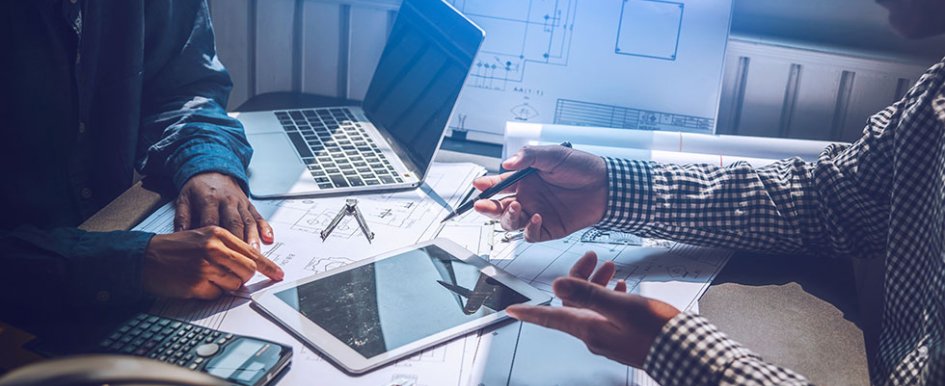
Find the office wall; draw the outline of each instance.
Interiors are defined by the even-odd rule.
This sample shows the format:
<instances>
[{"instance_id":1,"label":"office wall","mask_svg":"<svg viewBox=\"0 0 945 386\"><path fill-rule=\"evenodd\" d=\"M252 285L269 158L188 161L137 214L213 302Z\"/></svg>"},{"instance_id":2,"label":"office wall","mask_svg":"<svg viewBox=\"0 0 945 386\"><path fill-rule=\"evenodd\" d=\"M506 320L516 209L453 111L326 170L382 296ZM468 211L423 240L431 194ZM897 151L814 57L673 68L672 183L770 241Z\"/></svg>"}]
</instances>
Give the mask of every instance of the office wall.
<instances>
[{"instance_id":1,"label":"office wall","mask_svg":"<svg viewBox=\"0 0 945 386\"><path fill-rule=\"evenodd\" d=\"M817 139L850 140L857 138L869 115L896 100L933 60L939 40L930 40L908 43L892 34L885 25L884 12L870 0L736 0L732 39L729 44L717 129L720 133ZM233 76L235 87L228 107L232 109L254 95L276 91L296 91L354 99L362 99L396 14L399 0L210 0L219 55Z\"/></svg>"}]
</instances>

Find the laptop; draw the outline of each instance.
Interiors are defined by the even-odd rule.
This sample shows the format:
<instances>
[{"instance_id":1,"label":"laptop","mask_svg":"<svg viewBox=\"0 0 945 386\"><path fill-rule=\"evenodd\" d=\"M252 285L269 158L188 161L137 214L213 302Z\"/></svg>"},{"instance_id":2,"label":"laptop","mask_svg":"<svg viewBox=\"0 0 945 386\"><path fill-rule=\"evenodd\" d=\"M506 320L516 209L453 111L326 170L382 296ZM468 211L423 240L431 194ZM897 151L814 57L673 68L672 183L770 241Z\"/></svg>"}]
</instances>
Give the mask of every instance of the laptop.
<instances>
[{"instance_id":1,"label":"laptop","mask_svg":"<svg viewBox=\"0 0 945 386\"><path fill-rule=\"evenodd\" d=\"M362 105L239 113L237 117L243 124L254 154L248 169L251 195L257 198L295 197L416 188L423 182L441 142L460 92L484 37L484 31L443 0L404 0L397 16Z\"/></svg>"}]
</instances>

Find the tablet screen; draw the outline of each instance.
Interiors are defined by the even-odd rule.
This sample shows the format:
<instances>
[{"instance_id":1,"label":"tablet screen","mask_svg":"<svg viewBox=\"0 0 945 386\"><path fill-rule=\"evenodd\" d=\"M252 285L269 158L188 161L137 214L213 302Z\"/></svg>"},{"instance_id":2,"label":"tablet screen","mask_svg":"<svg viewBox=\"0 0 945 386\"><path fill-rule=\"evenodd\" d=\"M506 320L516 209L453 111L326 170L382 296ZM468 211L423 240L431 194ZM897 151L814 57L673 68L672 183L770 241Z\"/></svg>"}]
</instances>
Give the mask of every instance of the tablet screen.
<instances>
[{"instance_id":1,"label":"tablet screen","mask_svg":"<svg viewBox=\"0 0 945 386\"><path fill-rule=\"evenodd\" d=\"M480 271L477 267L455 258L446 251L434 245L429 245L275 293L275 296L330 333L367 359L459 325L505 309L509 305L528 302L529 298L513 290Z\"/></svg>"}]
</instances>

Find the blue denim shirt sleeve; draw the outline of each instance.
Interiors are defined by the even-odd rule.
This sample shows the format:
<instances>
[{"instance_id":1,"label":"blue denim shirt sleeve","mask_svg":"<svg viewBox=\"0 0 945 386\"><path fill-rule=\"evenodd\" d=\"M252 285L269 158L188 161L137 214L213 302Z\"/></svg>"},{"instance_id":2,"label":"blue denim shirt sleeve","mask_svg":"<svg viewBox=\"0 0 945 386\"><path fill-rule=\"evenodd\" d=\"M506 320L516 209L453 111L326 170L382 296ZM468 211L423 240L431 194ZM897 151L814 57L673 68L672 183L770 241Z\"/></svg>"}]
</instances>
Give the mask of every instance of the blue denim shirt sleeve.
<instances>
[{"instance_id":1,"label":"blue denim shirt sleeve","mask_svg":"<svg viewBox=\"0 0 945 386\"><path fill-rule=\"evenodd\" d=\"M0 247L4 252L3 261L4 269L0 269L0 303L7 307L42 310L61 310L73 307L102 307L127 304L137 301L144 295L141 286L143 256L153 234L134 231L88 232L73 228L58 228L46 231L28 225L0 233Z\"/></svg>"},{"instance_id":2,"label":"blue denim shirt sleeve","mask_svg":"<svg viewBox=\"0 0 945 386\"><path fill-rule=\"evenodd\" d=\"M246 171L252 152L239 121L227 115L224 108L232 85L229 75L217 57L208 7L204 1L173 2L146 2L144 82L142 93L142 118L138 149L138 168L146 175L164 177L170 180L178 190L194 175L207 172L217 172L233 176L247 191L247 178Z\"/></svg>"}]
</instances>

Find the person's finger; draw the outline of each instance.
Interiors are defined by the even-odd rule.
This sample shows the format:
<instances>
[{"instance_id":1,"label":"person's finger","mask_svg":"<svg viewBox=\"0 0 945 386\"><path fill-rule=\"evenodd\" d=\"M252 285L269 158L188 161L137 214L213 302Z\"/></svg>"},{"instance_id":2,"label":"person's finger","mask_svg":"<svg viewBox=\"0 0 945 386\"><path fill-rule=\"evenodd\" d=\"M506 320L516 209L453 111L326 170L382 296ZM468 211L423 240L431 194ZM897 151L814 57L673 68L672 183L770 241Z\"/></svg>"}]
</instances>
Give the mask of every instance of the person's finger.
<instances>
[{"instance_id":1,"label":"person's finger","mask_svg":"<svg viewBox=\"0 0 945 386\"><path fill-rule=\"evenodd\" d=\"M542 235L542 217L536 213L531 216L528 220L528 222L524 227L524 232L523 232L525 240L529 242L538 242L543 241L547 238Z\"/></svg>"},{"instance_id":2,"label":"person's finger","mask_svg":"<svg viewBox=\"0 0 945 386\"><path fill-rule=\"evenodd\" d=\"M603 316L588 310L566 307L536 306L513 305L507 308L506 312L512 317L518 320L565 332L582 340L586 340L590 331L614 328Z\"/></svg>"},{"instance_id":3,"label":"person's finger","mask_svg":"<svg viewBox=\"0 0 945 386\"><path fill-rule=\"evenodd\" d=\"M588 251L573 265L569 273L569 276L582 279L587 280L594 271L597 263L597 254L593 251Z\"/></svg>"},{"instance_id":4,"label":"person's finger","mask_svg":"<svg viewBox=\"0 0 945 386\"><path fill-rule=\"evenodd\" d=\"M222 267L228 270L237 276L243 281L248 281L254 275L258 268L254 260L242 253L231 248L224 242L219 245L216 249L212 251L207 258L208 262ZM225 233L232 236L229 231L221 230L220 233Z\"/></svg>"},{"instance_id":5,"label":"person's finger","mask_svg":"<svg viewBox=\"0 0 945 386\"><path fill-rule=\"evenodd\" d=\"M625 280L621 279L622 280L618 280L614 288L615 292L626 293L627 291L627 284Z\"/></svg>"},{"instance_id":6,"label":"person's finger","mask_svg":"<svg viewBox=\"0 0 945 386\"><path fill-rule=\"evenodd\" d=\"M605 261L591 276L589 280L591 282L606 287L616 272L616 268L615 264L611 261Z\"/></svg>"},{"instance_id":7,"label":"person's finger","mask_svg":"<svg viewBox=\"0 0 945 386\"><path fill-rule=\"evenodd\" d=\"M208 281L202 280L191 289L190 297L198 299L207 300L211 300L219 298L223 294L223 290L216 285Z\"/></svg>"},{"instance_id":8,"label":"person's finger","mask_svg":"<svg viewBox=\"0 0 945 386\"><path fill-rule=\"evenodd\" d=\"M532 167L544 172L552 172L555 168L566 160L572 153L574 149L558 145L549 145L547 146L526 146L521 149L514 155L502 163L502 167L509 170L520 170L528 167Z\"/></svg>"},{"instance_id":9,"label":"person's finger","mask_svg":"<svg viewBox=\"0 0 945 386\"><path fill-rule=\"evenodd\" d=\"M273 280L282 280L284 277L284 272L279 266L238 238L230 234L225 234L220 235L226 246L251 259L256 265L256 270Z\"/></svg>"},{"instance_id":10,"label":"person's finger","mask_svg":"<svg viewBox=\"0 0 945 386\"><path fill-rule=\"evenodd\" d=\"M198 208L200 215L199 221L200 227L212 226L216 226L220 225L220 207L218 202L214 201L202 203Z\"/></svg>"},{"instance_id":11,"label":"person's finger","mask_svg":"<svg viewBox=\"0 0 945 386\"><path fill-rule=\"evenodd\" d=\"M234 235L242 239L245 234L245 228L243 220L238 204L234 203L225 203L220 206L220 225Z\"/></svg>"},{"instance_id":12,"label":"person's finger","mask_svg":"<svg viewBox=\"0 0 945 386\"><path fill-rule=\"evenodd\" d=\"M242 239L253 248L258 251L261 249L260 240L260 229L256 219L251 212L248 207L240 205L240 211L241 219L243 226L243 232Z\"/></svg>"},{"instance_id":13,"label":"person's finger","mask_svg":"<svg viewBox=\"0 0 945 386\"><path fill-rule=\"evenodd\" d=\"M609 290L603 286L592 283L588 281L574 278L563 277L555 280L552 286L555 294L564 301L568 302L571 307L577 307L589 309L597 312L607 317L617 320L624 320L628 307L627 303L629 294Z\"/></svg>"},{"instance_id":14,"label":"person's finger","mask_svg":"<svg viewBox=\"0 0 945 386\"><path fill-rule=\"evenodd\" d=\"M174 232L183 231L189 229L191 225L191 210L189 200L186 194L180 194L176 203L174 222Z\"/></svg>"},{"instance_id":15,"label":"person's finger","mask_svg":"<svg viewBox=\"0 0 945 386\"><path fill-rule=\"evenodd\" d=\"M256 222L259 234L265 244L272 244L274 241L274 233L273 229L266 219L258 212L252 203L249 203L249 209L252 215Z\"/></svg>"},{"instance_id":16,"label":"person's finger","mask_svg":"<svg viewBox=\"0 0 945 386\"><path fill-rule=\"evenodd\" d=\"M508 205L515 201L515 196L506 196L498 199L494 198L490 199L478 200L474 203L474 209L480 213L494 219L499 219L504 215L505 211L508 207Z\"/></svg>"},{"instance_id":17,"label":"person's finger","mask_svg":"<svg viewBox=\"0 0 945 386\"><path fill-rule=\"evenodd\" d=\"M513 174L515 172L508 172L496 175L485 176L478 178L473 181L473 185L478 191L483 191L492 187ZM514 193L516 184L513 185L498 193Z\"/></svg>"},{"instance_id":18,"label":"person's finger","mask_svg":"<svg viewBox=\"0 0 945 386\"><path fill-rule=\"evenodd\" d=\"M222 267L211 263L203 264L203 276L209 281L224 290L229 291L236 291L242 286L245 281L233 273Z\"/></svg>"},{"instance_id":19,"label":"person's finger","mask_svg":"<svg viewBox=\"0 0 945 386\"><path fill-rule=\"evenodd\" d=\"M521 230L529 221L529 216L525 214L521 204L517 201L512 201L507 206L499 222L506 231Z\"/></svg>"}]
</instances>

